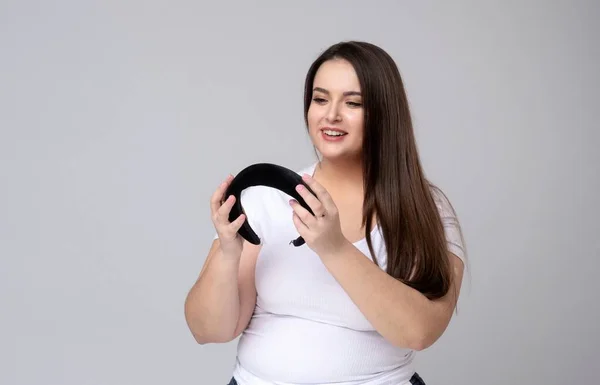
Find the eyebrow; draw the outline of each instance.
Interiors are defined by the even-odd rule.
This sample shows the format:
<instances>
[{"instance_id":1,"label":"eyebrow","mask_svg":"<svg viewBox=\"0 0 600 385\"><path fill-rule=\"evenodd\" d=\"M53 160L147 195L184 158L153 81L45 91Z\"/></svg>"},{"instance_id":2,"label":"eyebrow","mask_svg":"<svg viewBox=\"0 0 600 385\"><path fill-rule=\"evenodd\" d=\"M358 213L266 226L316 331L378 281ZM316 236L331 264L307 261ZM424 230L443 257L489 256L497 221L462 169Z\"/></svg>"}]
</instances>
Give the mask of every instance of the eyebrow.
<instances>
[{"instance_id":1,"label":"eyebrow","mask_svg":"<svg viewBox=\"0 0 600 385\"><path fill-rule=\"evenodd\" d=\"M344 96L348 96L353 95L361 96L361 93L357 91L348 91L343 93ZM329 91L323 88L319 87L316 87L312 90L324 93L329 95L330 93Z\"/></svg>"}]
</instances>

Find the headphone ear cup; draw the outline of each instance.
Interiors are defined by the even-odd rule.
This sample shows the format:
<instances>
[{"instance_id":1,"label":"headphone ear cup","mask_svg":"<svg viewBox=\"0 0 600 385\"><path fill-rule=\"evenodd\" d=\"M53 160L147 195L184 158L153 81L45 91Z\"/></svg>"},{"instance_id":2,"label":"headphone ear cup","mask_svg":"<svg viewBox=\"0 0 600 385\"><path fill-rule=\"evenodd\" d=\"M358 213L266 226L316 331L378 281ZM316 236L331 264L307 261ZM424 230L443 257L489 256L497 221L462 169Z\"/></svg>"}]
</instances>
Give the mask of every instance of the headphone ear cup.
<instances>
[{"instance_id":1,"label":"headphone ear cup","mask_svg":"<svg viewBox=\"0 0 600 385\"><path fill-rule=\"evenodd\" d=\"M314 215L312 210L302 197L296 190L296 185L301 184L314 194L308 185L304 182L299 174L285 167L269 163L256 163L245 168L236 175L228 187L225 196L235 195L236 200L229 214L229 220L232 221L244 212L241 202L241 193L247 188L255 186L264 186L277 189L296 199L300 205ZM260 238L252 228L246 216L246 219L238 231L238 234L250 243L258 246L261 242ZM297 247L305 243L304 239L300 236L289 243Z\"/></svg>"}]
</instances>

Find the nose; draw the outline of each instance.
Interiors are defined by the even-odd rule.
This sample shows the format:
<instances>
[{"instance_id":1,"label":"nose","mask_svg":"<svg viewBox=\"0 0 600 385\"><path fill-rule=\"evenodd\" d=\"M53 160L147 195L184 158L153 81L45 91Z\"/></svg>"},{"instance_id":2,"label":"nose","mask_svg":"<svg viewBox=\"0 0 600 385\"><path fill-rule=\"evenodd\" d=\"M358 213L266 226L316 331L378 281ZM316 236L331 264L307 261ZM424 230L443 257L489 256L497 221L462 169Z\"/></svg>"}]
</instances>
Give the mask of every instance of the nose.
<instances>
[{"instance_id":1,"label":"nose","mask_svg":"<svg viewBox=\"0 0 600 385\"><path fill-rule=\"evenodd\" d=\"M326 114L326 118L328 122L335 122L340 120L339 109L337 103L329 103L328 110Z\"/></svg>"}]
</instances>

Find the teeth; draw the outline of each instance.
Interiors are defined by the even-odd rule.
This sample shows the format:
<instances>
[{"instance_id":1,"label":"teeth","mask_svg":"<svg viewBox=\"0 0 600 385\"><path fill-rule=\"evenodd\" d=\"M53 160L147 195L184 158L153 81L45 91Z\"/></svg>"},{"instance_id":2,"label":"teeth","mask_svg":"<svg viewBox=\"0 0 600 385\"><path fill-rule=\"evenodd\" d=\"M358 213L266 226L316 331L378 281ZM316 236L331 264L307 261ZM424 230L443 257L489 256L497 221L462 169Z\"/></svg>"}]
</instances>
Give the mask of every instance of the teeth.
<instances>
[{"instance_id":1,"label":"teeth","mask_svg":"<svg viewBox=\"0 0 600 385\"><path fill-rule=\"evenodd\" d=\"M344 135L344 133L336 131L328 130L324 130L325 134L332 136L340 136Z\"/></svg>"}]
</instances>

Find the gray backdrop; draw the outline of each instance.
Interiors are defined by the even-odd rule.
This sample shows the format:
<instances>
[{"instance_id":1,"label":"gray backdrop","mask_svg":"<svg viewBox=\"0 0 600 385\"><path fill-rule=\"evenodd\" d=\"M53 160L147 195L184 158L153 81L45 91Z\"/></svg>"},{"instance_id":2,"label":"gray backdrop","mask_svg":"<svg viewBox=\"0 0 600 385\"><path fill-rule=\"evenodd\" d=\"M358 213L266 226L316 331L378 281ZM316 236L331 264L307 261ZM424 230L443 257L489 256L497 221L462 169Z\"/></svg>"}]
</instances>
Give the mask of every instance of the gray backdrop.
<instances>
[{"instance_id":1,"label":"gray backdrop","mask_svg":"<svg viewBox=\"0 0 600 385\"><path fill-rule=\"evenodd\" d=\"M1 1L0 6L0 384L42 384L225 384L231 375L237 343L198 346L185 326L183 302L203 263L214 233L209 217L209 196L225 176L259 160L300 168L315 160L302 120L302 84L310 62L328 45L346 39L366 40L382 46L397 60L405 81L415 119L418 142L427 175L447 192L461 217L471 258L458 314L441 340L418 356L418 368L428 384L557 384L598 382L598 308L595 299L600 250L599 197L600 178L599 131L600 6L593 1L425 2L305 1L301 2L99 1Z\"/></svg>"}]
</instances>

